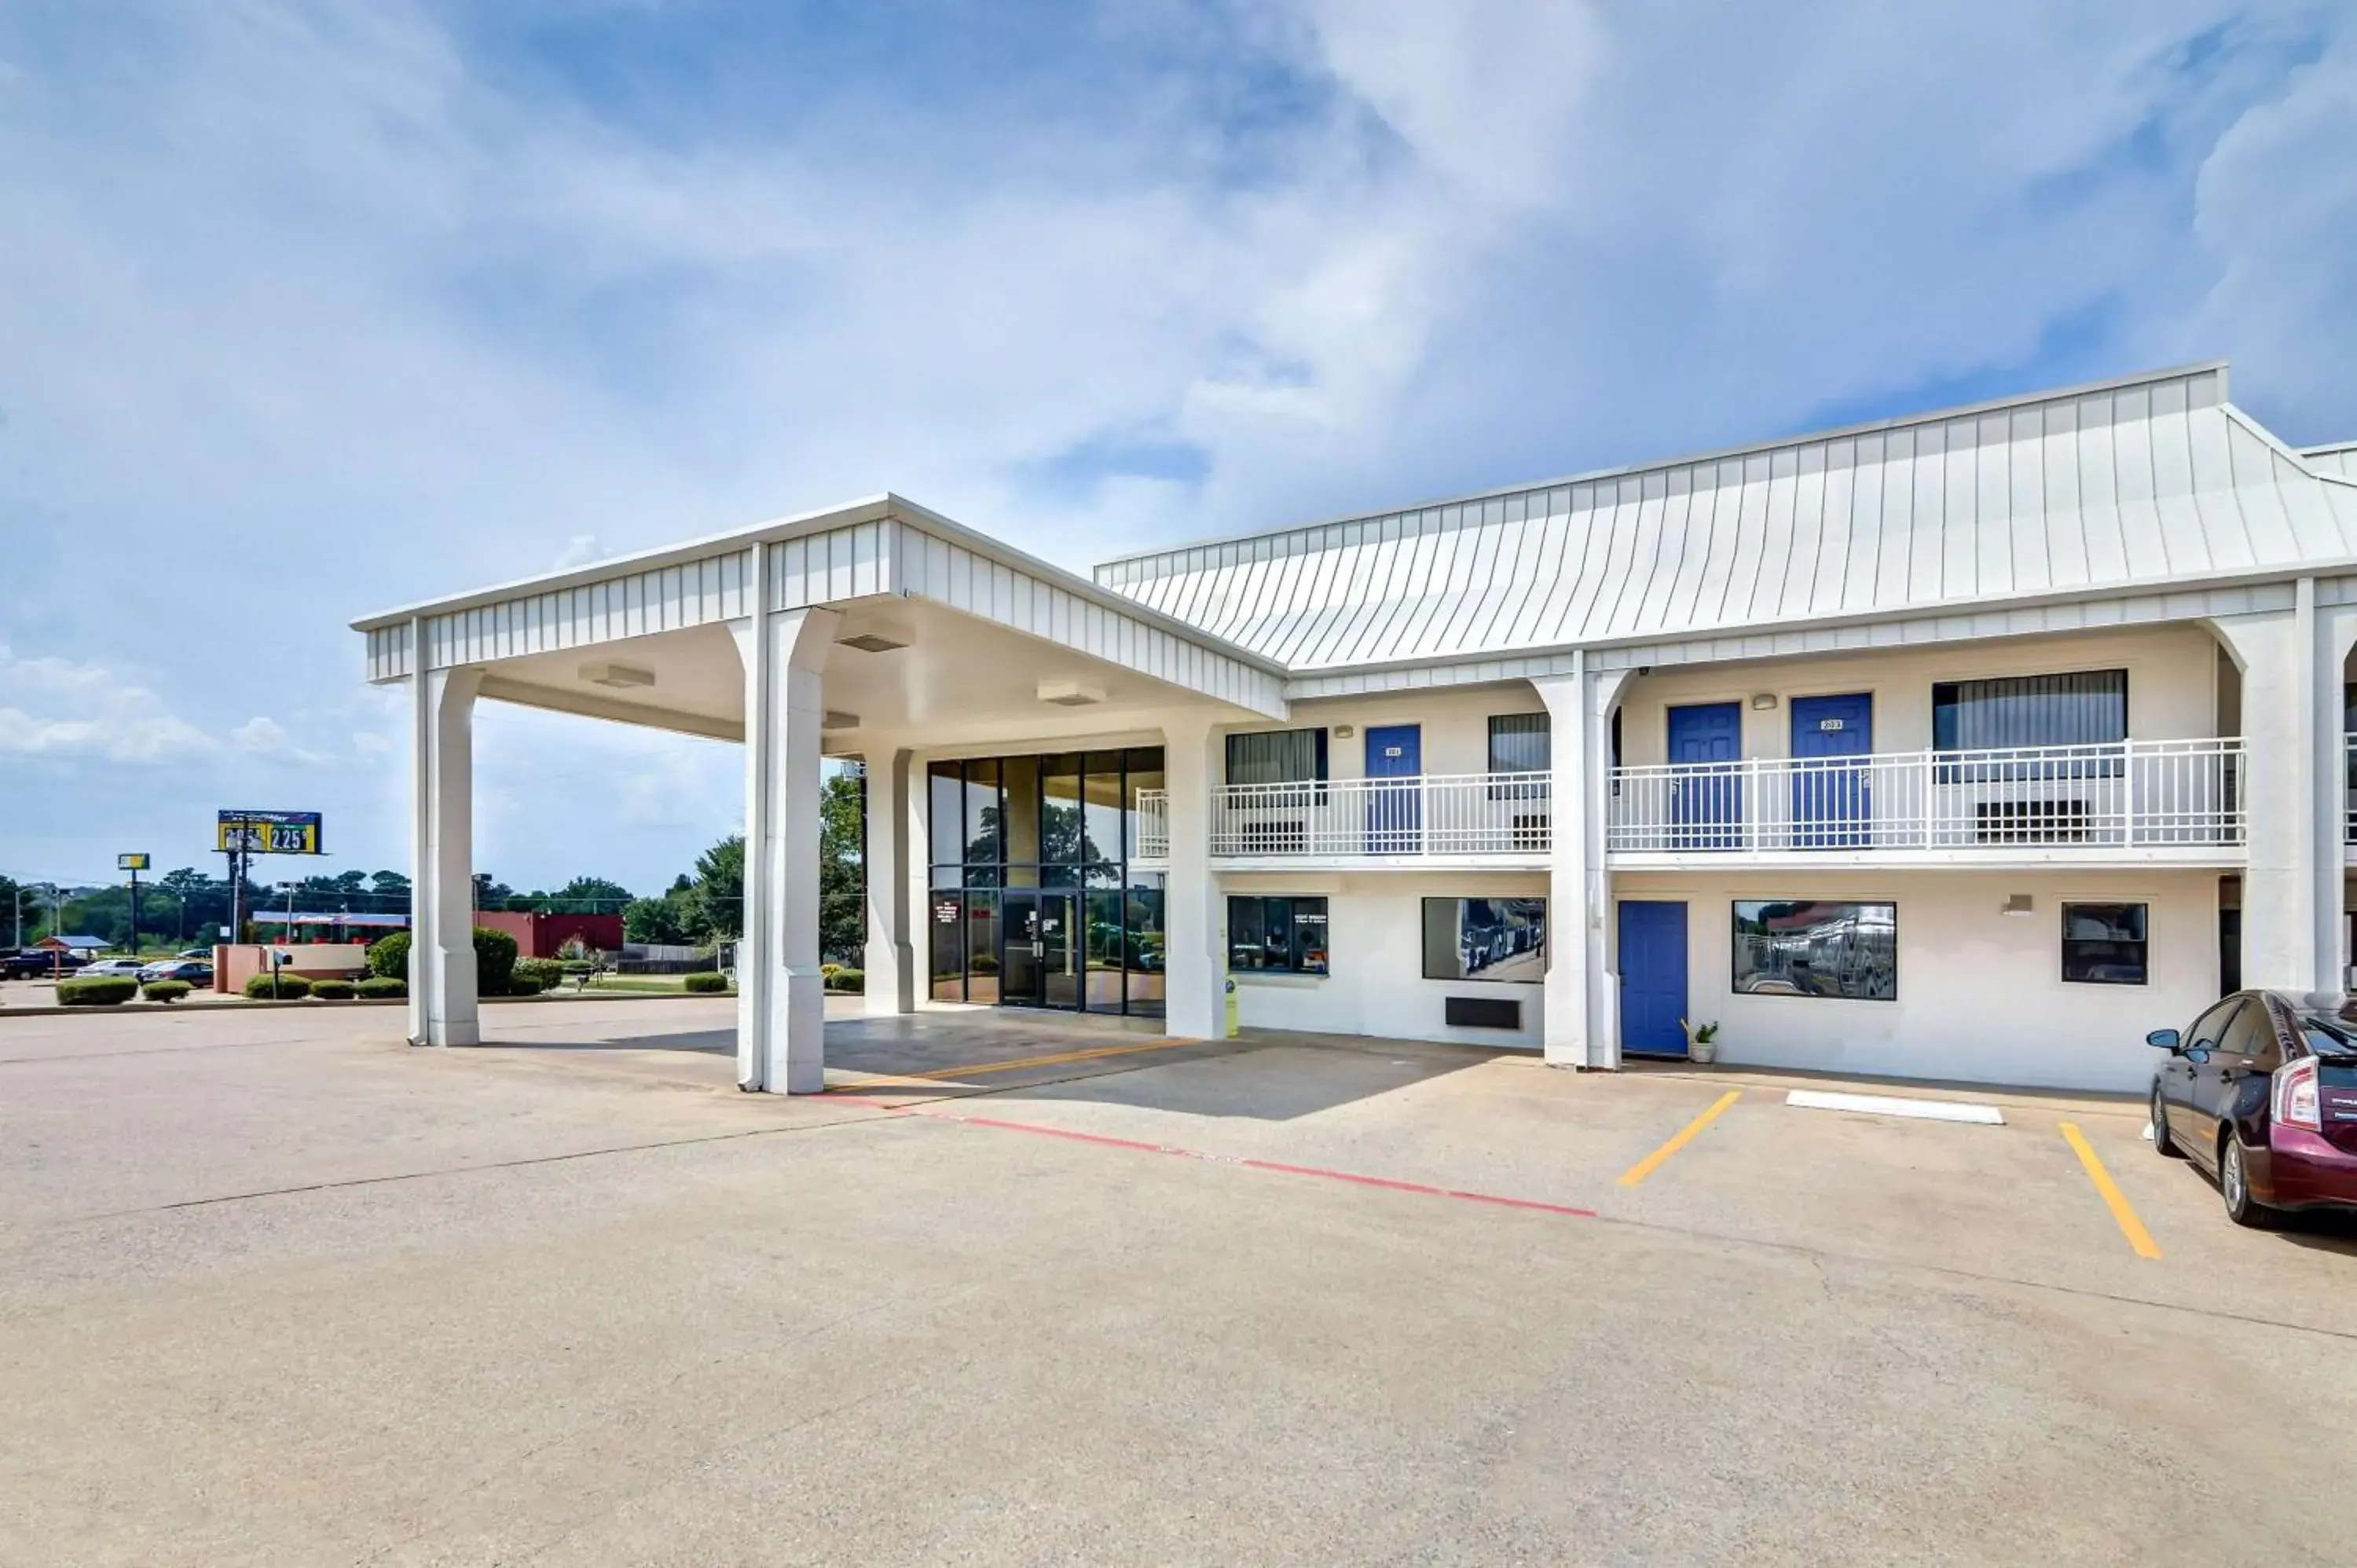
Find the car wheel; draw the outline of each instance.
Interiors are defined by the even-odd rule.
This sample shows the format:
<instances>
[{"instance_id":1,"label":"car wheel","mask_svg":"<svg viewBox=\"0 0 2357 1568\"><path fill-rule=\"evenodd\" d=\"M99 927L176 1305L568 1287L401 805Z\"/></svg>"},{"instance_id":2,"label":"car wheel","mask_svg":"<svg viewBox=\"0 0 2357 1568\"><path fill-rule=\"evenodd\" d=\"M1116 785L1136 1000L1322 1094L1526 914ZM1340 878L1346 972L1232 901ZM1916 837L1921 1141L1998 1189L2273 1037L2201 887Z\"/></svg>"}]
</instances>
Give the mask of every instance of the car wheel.
<instances>
[{"instance_id":1,"label":"car wheel","mask_svg":"<svg viewBox=\"0 0 2357 1568\"><path fill-rule=\"evenodd\" d=\"M2183 1158L2183 1152L2171 1136L2167 1118L2165 1098L2158 1084L2152 1090L2149 1111L2153 1132L2153 1142L2157 1152L2165 1157Z\"/></svg>"},{"instance_id":2,"label":"car wheel","mask_svg":"<svg viewBox=\"0 0 2357 1568\"><path fill-rule=\"evenodd\" d=\"M2238 1225L2262 1229L2271 1222L2272 1212L2251 1197L2244 1151L2240 1141L2230 1129L2222 1141L2219 1161L2219 1189L2229 1217Z\"/></svg>"}]
</instances>

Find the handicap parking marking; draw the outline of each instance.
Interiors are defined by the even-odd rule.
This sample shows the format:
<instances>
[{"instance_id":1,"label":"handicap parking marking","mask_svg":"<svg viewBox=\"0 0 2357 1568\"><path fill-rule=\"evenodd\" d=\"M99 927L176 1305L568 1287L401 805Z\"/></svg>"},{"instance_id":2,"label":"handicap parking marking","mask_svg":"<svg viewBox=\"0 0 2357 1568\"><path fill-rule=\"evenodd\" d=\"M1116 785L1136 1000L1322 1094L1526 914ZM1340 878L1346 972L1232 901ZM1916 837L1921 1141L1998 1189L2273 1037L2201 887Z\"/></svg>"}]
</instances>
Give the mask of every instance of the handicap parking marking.
<instances>
[{"instance_id":1,"label":"handicap parking marking","mask_svg":"<svg viewBox=\"0 0 2357 1568\"><path fill-rule=\"evenodd\" d=\"M1631 1187L1638 1186L1741 1098L1741 1090L1729 1089L1713 1104L1663 1144L1620 1176L1619 1185Z\"/></svg>"},{"instance_id":2,"label":"handicap parking marking","mask_svg":"<svg viewBox=\"0 0 2357 1568\"><path fill-rule=\"evenodd\" d=\"M2076 1122L2060 1122L2060 1132L2073 1150L2095 1190L2104 1203L2133 1251L2143 1258L2158 1261L2164 1255Z\"/></svg>"}]
</instances>

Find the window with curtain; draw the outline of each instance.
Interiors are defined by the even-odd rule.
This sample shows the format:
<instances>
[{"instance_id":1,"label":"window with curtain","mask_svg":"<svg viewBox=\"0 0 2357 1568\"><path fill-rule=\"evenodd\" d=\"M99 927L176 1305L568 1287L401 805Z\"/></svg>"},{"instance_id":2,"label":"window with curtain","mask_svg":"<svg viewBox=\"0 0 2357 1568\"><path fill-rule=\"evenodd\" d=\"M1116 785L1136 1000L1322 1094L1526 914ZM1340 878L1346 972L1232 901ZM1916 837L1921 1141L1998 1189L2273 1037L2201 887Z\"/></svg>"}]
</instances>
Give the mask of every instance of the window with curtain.
<instances>
[{"instance_id":1,"label":"window with curtain","mask_svg":"<svg viewBox=\"0 0 2357 1568\"><path fill-rule=\"evenodd\" d=\"M1230 785L1262 785L1322 781L1328 779L1328 732L1321 728L1232 735L1225 740L1225 779Z\"/></svg>"},{"instance_id":2,"label":"window with curtain","mask_svg":"<svg viewBox=\"0 0 2357 1568\"><path fill-rule=\"evenodd\" d=\"M2118 743L2127 736L2127 673L2125 669L1935 683L1932 692L1934 748L1943 751Z\"/></svg>"},{"instance_id":3,"label":"window with curtain","mask_svg":"<svg viewBox=\"0 0 2357 1568\"><path fill-rule=\"evenodd\" d=\"M1544 713L1499 714L1489 717L1488 768L1491 773L1524 772L1546 772L1551 767L1551 733L1549 714Z\"/></svg>"}]
</instances>

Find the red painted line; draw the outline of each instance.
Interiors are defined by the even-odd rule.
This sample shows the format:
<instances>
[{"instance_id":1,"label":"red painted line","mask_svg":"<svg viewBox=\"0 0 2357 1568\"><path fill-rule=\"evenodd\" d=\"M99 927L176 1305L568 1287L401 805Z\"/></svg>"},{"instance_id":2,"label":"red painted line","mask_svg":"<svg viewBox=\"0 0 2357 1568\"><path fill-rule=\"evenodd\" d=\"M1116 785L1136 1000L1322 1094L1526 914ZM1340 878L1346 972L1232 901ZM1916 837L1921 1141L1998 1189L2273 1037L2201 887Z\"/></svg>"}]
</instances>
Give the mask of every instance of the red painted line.
<instances>
[{"instance_id":1,"label":"red painted line","mask_svg":"<svg viewBox=\"0 0 2357 1568\"><path fill-rule=\"evenodd\" d=\"M1146 1153L1152 1153L1279 1174L1305 1176L1416 1195L1443 1197L1582 1219L1598 1218L1595 1209L1333 1169L1249 1157L1224 1155L1186 1147L1000 1119L935 1111L918 1111L913 1113L928 1119Z\"/></svg>"}]
</instances>

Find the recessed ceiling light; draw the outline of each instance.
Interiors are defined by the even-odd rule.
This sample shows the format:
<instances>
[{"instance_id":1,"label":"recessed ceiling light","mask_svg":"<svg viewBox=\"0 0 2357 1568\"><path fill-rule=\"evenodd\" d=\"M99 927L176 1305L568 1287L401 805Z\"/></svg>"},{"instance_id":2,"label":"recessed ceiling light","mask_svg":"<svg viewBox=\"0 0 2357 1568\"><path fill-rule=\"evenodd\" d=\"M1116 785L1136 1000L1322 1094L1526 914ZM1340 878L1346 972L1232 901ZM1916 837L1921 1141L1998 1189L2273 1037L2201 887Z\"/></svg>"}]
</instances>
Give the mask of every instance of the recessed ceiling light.
<instances>
[{"instance_id":1,"label":"recessed ceiling light","mask_svg":"<svg viewBox=\"0 0 2357 1568\"><path fill-rule=\"evenodd\" d=\"M653 686L656 682L656 675L651 671L609 662L585 664L579 668L579 675L585 681L608 687L623 689Z\"/></svg>"},{"instance_id":2,"label":"recessed ceiling light","mask_svg":"<svg viewBox=\"0 0 2357 1568\"><path fill-rule=\"evenodd\" d=\"M852 647L871 653L879 653L907 647L907 643L877 633L870 632L837 639L841 645Z\"/></svg>"}]
</instances>

